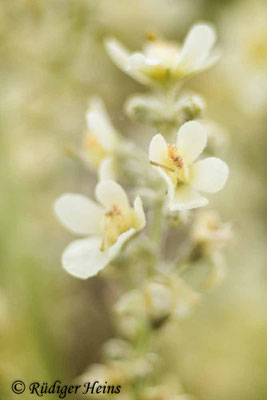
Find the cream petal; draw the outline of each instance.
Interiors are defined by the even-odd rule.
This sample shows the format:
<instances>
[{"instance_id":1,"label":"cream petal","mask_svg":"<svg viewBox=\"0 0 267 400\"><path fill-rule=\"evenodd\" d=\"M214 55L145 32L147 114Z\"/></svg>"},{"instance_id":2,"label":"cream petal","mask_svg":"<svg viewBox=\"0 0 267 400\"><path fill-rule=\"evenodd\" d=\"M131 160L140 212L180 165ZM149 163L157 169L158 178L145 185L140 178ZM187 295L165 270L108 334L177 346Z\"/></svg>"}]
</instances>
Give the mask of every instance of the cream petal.
<instances>
[{"instance_id":1,"label":"cream petal","mask_svg":"<svg viewBox=\"0 0 267 400\"><path fill-rule=\"evenodd\" d=\"M115 180L116 176L115 169L115 163L113 158L111 157L106 157L102 162L99 168L98 174L99 178L99 181L106 180Z\"/></svg>"},{"instance_id":2,"label":"cream petal","mask_svg":"<svg viewBox=\"0 0 267 400\"><path fill-rule=\"evenodd\" d=\"M82 279L86 279L95 275L106 266L107 266L110 261L110 259L107 253L100 251L102 240L100 237L94 237L75 241L69 244L63 253L62 258L62 264L64 269L70 274L78 278Z\"/></svg>"},{"instance_id":3,"label":"cream petal","mask_svg":"<svg viewBox=\"0 0 267 400\"><path fill-rule=\"evenodd\" d=\"M138 53L133 53L129 58L128 70L143 70L148 72L152 68L163 68L164 70L168 67L159 59L145 56L141 53L136 52Z\"/></svg>"},{"instance_id":4,"label":"cream petal","mask_svg":"<svg viewBox=\"0 0 267 400\"><path fill-rule=\"evenodd\" d=\"M129 59L130 53L119 41L114 38L107 38L104 43L107 52L114 63L116 65L122 70L125 72L127 72L128 63Z\"/></svg>"},{"instance_id":5,"label":"cream petal","mask_svg":"<svg viewBox=\"0 0 267 400\"><path fill-rule=\"evenodd\" d=\"M164 138L161 134L156 134L152 139L149 146L149 160L154 162L161 163L162 163L162 160L166 159L168 155L168 149L167 144Z\"/></svg>"},{"instance_id":6,"label":"cream petal","mask_svg":"<svg viewBox=\"0 0 267 400\"><path fill-rule=\"evenodd\" d=\"M105 41L105 47L110 57L114 63L119 68L124 72L126 73L135 79L139 82L143 84L147 84L149 83L149 79L142 74L135 70L135 68L131 68L129 64L129 59L131 55L131 54L120 42L113 38L107 38Z\"/></svg>"},{"instance_id":7,"label":"cream petal","mask_svg":"<svg viewBox=\"0 0 267 400\"><path fill-rule=\"evenodd\" d=\"M86 117L87 121L87 125L90 133L94 135L103 147L105 149L109 151L113 150L115 146L117 134L112 124L107 112L104 103L99 97L95 97L91 99Z\"/></svg>"},{"instance_id":8,"label":"cream petal","mask_svg":"<svg viewBox=\"0 0 267 400\"><path fill-rule=\"evenodd\" d=\"M134 202L134 209L136 213L138 220L138 224L137 229L142 229L146 224L146 219L143 207L142 200L140 196L137 196Z\"/></svg>"},{"instance_id":9,"label":"cream petal","mask_svg":"<svg viewBox=\"0 0 267 400\"><path fill-rule=\"evenodd\" d=\"M57 199L54 206L55 213L61 223L74 233L84 235L93 234L97 234L101 233L103 226L103 216L104 212L103 208L98 205L90 199L82 195L78 194L64 194Z\"/></svg>"},{"instance_id":10,"label":"cream petal","mask_svg":"<svg viewBox=\"0 0 267 400\"><path fill-rule=\"evenodd\" d=\"M228 168L227 164L220 159L215 157L210 157L196 163L192 165L191 174L192 174L191 183L194 189L209 193L215 193L222 189L227 179L228 175Z\"/></svg>"},{"instance_id":11,"label":"cream petal","mask_svg":"<svg viewBox=\"0 0 267 400\"><path fill-rule=\"evenodd\" d=\"M129 229L129 230L119 235L119 236L116 242L109 248L107 252L109 259L110 260L114 259L117 256L125 242L129 240L136 232L136 229L132 228Z\"/></svg>"},{"instance_id":12,"label":"cream petal","mask_svg":"<svg viewBox=\"0 0 267 400\"><path fill-rule=\"evenodd\" d=\"M130 55L128 65L128 71L145 68L146 66L146 57L141 53L137 52Z\"/></svg>"},{"instance_id":13,"label":"cream petal","mask_svg":"<svg viewBox=\"0 0 267 400\"><path fill-rule=\"evenodd\" d=\"M160 168L157 168L157 170L160 175L165 182L166 182L167 186L168 190L167 188L169 198L173 198L174 196L174 186L168 174Z\"/></svg>"},{"instance_id":14,"label":"cream petal","mask_svg":"<svg viewBox=\"0 0 267 400\"><path fill-rule=\"evenodd\" d=\"M207 24L197 24L191 28L186 38L182 48L177 61L177 68L182 65L188 70L192 70L196 69L202 65L208 57L211 50L216 40L216 33L213 27Z\"/></svg>"},{"instance_id":15,"label":"cream petal","mask_svg":"<svg viewBox=\"0 0 267 400\"><path fill-rule=\"evenodd\" d=\"M198 158L198 157L202 152L206 145L207 141L207 134L202 126L199 122L195 121L189 121L182 125L179 130L177 134L177 145L178 151L181 156L187 163L191 163Z\"/></svg>"},{"instance_id":16,"label":"cream petal","mask_svg":"<svg viewBox=\"0 0 267 400\"><path fill-rule=\"evenodd\" d=\"M113 207L115 205L122 209L122 210L126 210L129 208L129 204L127 196L123 188L116 182L112 180L104 180L100 182L99 182L96 187L96 197L101 204L106 208L109 209Z\"/></svg>"},{"instance_id":17,"label":"cream petal","mask_svg":"<svg viewBox=\"0 0 267 400\"><path fill-rule=\"evenodd\" d=\"M208 199L207 199L196 192L188 185L184 185L174 191L174 195L171 197L169 195L169 207L171 211L182 211L196 208L206 206L208 203Z\"/></svg>"},{"instance_id":18,"label":"cream petal","mask_svg":"<svg viewBox=\"0 0 267 400\"><path fill-rule=\"evenodd\" d=\"M219 51L215 51L217 52L208 57L207 58L202 64L193 71L192 72L194 75L194 71L198 73L199 73L206 70L206 69L210 68L215 64L216 64L221 57L221 53Z\"/></svg>"}]
</instances>

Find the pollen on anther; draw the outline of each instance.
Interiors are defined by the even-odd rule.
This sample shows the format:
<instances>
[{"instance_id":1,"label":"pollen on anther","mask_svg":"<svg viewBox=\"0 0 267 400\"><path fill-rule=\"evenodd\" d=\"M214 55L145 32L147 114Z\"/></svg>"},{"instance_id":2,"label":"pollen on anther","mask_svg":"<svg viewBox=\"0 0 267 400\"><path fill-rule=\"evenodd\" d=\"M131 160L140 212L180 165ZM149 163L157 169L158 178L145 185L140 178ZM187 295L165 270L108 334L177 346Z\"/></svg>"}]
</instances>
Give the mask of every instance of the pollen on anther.
<instances>
[{"instance_id":1,"label":"pollen on anther","mask_svg":"<svg viewBox=\"0 0 267 400\"><path fill-rule=\"evenodd\" d=\"M171 159L176 167L180 169L182 169L184 167L184 163L182 158L181 156L177 154L177 147L174 145L169 144L168 147L168 154Z\"/></svg>"},{"instance_id":2,"label":"pollen on anther","mask_svg":"<svg viewBox=\"0 0 267 400\"><path fill-rule=\"evenodd\" d=\"M111 209L106 212L105 214L107 217L111 217L120 216L121 214L121 212L118 206L117 205L113 205Z\"/></svg>"}]
</instances>

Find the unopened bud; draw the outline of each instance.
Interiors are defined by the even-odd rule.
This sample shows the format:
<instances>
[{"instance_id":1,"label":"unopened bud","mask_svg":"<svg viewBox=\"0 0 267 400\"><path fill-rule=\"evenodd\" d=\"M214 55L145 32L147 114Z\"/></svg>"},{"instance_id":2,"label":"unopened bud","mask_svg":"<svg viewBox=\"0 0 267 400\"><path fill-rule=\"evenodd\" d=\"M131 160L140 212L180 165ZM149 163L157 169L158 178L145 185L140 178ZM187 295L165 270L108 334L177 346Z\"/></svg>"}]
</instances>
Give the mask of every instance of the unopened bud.
<instances>
[{"instance_id":1,"label":"unopened bud","mask_svg":"<svg viewBox=\"0 0 267 400\"><path fill-rule=\"evenodd\" d=\"M170 289L165 285L161 283L155 282L149 282L145 289L145 298L147 313L153 320L157 320L165 317L169 314L171 310L172 300L172 295Z\"/></svg>"},{"instance_id":2,"label":"unopened bud","mask_svg":"<svg viewBox=\"0 0 267 400\"><path fill-rule=\"evenodd\" d=\"M178 115L180 121L185 122L194 119L199 118L205 108L205 103L204 99L200 96L196 94L189 94L191 95L186 95L179 99L176 105L176 108Z\"/></svg>"},{"instance_id":3,"label":"unopened bud","mask_svg":"<svg viewBox=\"0 0 267 400\"><path fill-rule=\"evenodd\" d=\"M114 339L116 338L108 340L104 345L103 348L103 354L107 359L114 360L119 360L124 359L129 357L132 351L132 347L130 346L129 342L126 341L121 339Z\"/></svg>"},{"instance_id":4,"label":"unopened bud","mask_svg":"<svg viewBox=\"0 0 267 400\"><path fill-rule=\"evenodd\" d=\"M133 119L140 122L144 122L148 123L155 122L162 120L163 116L162 114L163 110L162 103L158 98L150 96L143 96L139 95L131 97L126 103L125 109L128 116Z\"/></svg>"}]
</instances>

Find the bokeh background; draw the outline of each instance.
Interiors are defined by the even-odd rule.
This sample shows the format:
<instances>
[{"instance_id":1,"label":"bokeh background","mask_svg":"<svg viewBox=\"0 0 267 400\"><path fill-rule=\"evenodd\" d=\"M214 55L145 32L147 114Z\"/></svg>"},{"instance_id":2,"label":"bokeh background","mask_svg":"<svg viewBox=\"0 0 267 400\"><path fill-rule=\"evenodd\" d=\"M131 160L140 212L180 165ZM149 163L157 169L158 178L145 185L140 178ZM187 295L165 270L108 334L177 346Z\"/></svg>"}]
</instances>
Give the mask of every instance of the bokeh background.
<instances>
[{"instance_id":1,"label":"bokeh background","mask_svg":"<svg viewBox=\"0 0 267 400\"><path fill-rule=\"evenodd\" d=\"M179 376L187 391L196 395L200 400L267 400L267 275L266 254L267 192L266 188L267 118L267 1L240 0L1 0L0 7L0 243L0 398L12 398L10 384L15 379L49 381L60 379L67 381L81 374L89 364L99 360L101 344L113 333L108 297L108 284L101 276L84 282L71 278L61 269L60 256L63 248L72 237L56 221L52 209L53 200L65 190L92 194L95 180L79 163L66 155L66 146L79 146L85 127L85 113L89 97L97 92L105 100L115 125L126 136L131 136L135 128L122 111L126 96L146 90L118 70L111 62L103 49L103 37L112 34L134 50L140 48L148 31L171 40L181 40L191 24L199 20L212 21L217 27L222 56L219 65L191 81L188 87L200 92L207 101L207 116L222 125L227 133L227 146L223 154L231 169L230 179L225 189L212 201L225 219L233 222L235 236L227 253L228 275L222 287L209 294L190 318L171 326L162 333L161 345L171 371ZM140 134L148 127L138 126Z\"/></svg>"}]
</instances>

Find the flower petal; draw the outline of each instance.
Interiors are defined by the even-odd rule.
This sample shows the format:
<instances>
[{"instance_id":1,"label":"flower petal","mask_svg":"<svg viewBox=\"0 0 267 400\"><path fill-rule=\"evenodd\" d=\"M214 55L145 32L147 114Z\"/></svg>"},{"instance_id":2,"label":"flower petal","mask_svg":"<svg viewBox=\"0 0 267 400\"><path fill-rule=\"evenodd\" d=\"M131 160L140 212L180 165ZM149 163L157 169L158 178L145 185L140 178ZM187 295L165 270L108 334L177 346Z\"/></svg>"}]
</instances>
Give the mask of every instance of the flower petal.
<instances>
[{"instance_id":1,"label":"flower petal","mask_svg":"<svg viewBox=\"0 0 267 400\"><path fill-rule=\"evenodd\" d=\"M100 97L95 97L91 99L86 117L89 131L94 135L103 147L105 149L109 151L113 150L116 142L116 138L117 134L115 129L112 124L107 112L104 104Z\"/></svg>"},{"instance_id":2,"label":"flower petal","mask_svg":"<svg viewBox=\"0 0 267 400\"><path fill-rule=\"evenodd\" d=\"M154 162L161 163L162 163L162 160L166 159L168 155L168 149L167 144L164 138L161 134L156 134L152 139L149 146L149 160Z\"/></svg>"},{"instance_id":3,"label":"flower petal","mask_svg":"<svg viewBox=\"0 0 267 400\"><path fill-rule=\"evenodd\" d=\"M129 68L129 59L131 55L131 53L118 41L114 38L107 38L105 41L105 47L110 57L114 63L119 68L124 72L126 73L135 79L139 82L143 84L145 84L149 83L149 79L144 76L133 68Z\"/></svg>"},{"instance_id":4,"label":"flower petal","mask_svg":"<svg viewBox=\"0 0 267 400\"><path fill-rule=\"evenodd\" d=\"M85 235L90 234L98 234L102 232L103 212L104 210L93 201L85 196L78 194L64 194L56 201L54 207L55 213L58 218L65 227L77 234Z\"/></svg>"},{"instance_id":5,"label":"flower petal","mask_svg":"<svg viewBox=\"0 0 267 400\"><path fill-rule=\"evenodd\" d=\"M190 186L186 185L182 185L182 186L174 191L174 193L173 197L169 196L169 207L171 211L182 211L196 208L206 206L208 203L208 199L202 196L198 193L193 190Z\"/></svg>"},{"instance_id":6,"label":"flower petal","mask_svg":"<svg viewBox=\"0 0 267 400\"><path fill-rule=\"evenodd\" d=\"M122 209L122 210L126 210L129 208L129 204L127 196L123 188L116 182L112 180L104 180L100 182L99 182L97 186L96 187L96 197L101 204L106 208L109 209L113 207L115 205Z\"/></svg>"},{"instance_id":7,"label":"flower petal","mask_svg":"<svg viewBox=\"0 0 267 400\"><path fill-rule=\"evenodd\" d=\"M177 142L178 152L187 163L192 163L202 152L206 145L207 141L207 134L202 126L199 122L195 121L189 121L182 125L179 130L177 134Z\"/></svg>"},{"instance_id":8,"label":"flower petal","mask_svg":"<svg viewBox=\"0 0 267 400\"><path fill-rule=\"evenodd\" d=\"M99 181L106 180L114 180L116 176L115 169L115 163L113 157L106 157L102 162L99 168L98 174L99 180Z\"/></svg>"},{"instance_id":9,"label":"flower petal","mask_svg":"<svg viewBox=\"0 0 267 400\"><path fill-rule=\"evenodd\" d=\"M213 54L205 59L205 61L197 68L195 72L199 73L206 70L207 69L211 68L214 64L216 64L221 57L221 54L217 49L215 53L214 51ZM194 74L194 71L192 71L192 74Z\"/></svg>"},{"instance_id":10,"label":"flower petal","mask_svg":"<svg viewBox=\"0 0 267 400\"><path fill-rule=\"evenodd\" d=\"M157 168L157 170L160 175L166 183L168 188L168 194L169 198L173 198L174 196L174 186L172 181L168 174L160 168Z\"/></svg>"},{"instance_id":11,"label":"flower petal","mask_svg":"<svg viewBox=\"0 0 267 400\"><path fill-rule=\"evenodd\" d=\"M215 193L222 189L227 179L228 175L228 168L227 164L220 159L215 157L209 157L194 164L191 171L192 175L192 179L191 182L193 187L198 190L209 193Z\"/></svg>"},{"instance_id":12,"label":"flower petal","mask_svg":"<svg viewBox=\"0 0 267 400\"><path fill-rule=\"evenodd\" d=\"M114 38L107 38L104 43L107 51L109 55L112 60L119 68L125 72L127 72L128 61L130 54L130 53L119 41Z\"/></svg>"},{"instance_id":13,"label":"flower petal","mask_svg":"<svg viewBox=\"0 0 267 400\"><path fill-rule=\"evenodd\" d=\"M146 219L143 207L142 200L140 196L137 196L134 202L134 209L136 213L138 220L138 224L137 229L142 229L146 224Z\"/></svg>"},{"instance_id":14,"label":"flower petal","mask_svg":"<svg viewBox=\"0 0 267 400\"><path fill-rule=\"evenodd\" d=\"M109 263L110 259L107 253L100 251L102 240L100 237L93 237L91 238L83 239L72 242L65 250L62 256L62 260L63 268L70 274L78 278L82 279L86 279L95 275L101 270Z\"/></svg>"},{"instance_id":15,"label":"flower petal","mask_svg":"<svg viewBox=\"0 0 267 400\"><path fill-rule=\"evenodd\" d=\"M109 258L109 260L111 260L117 256L121 249L124 243L128 240L136 233L136 229L132 228L129 229L129 230L119 235L119 236L116 242L109 248L107 253Z\"/></svg>"},{"instance_id":16,"label":"flower petal","mask_svg":"<svg viewBox=\"0 0 267 400\"><path fill-rule=\"evenodd\" d=\"M179 56L177 62L177 69L181 65L188 70L193 70L201 66L206 60L216 40L216 33L213 27L207 24L197 24L191 28L185 40Z\"/></svg>"}]
</instances>

